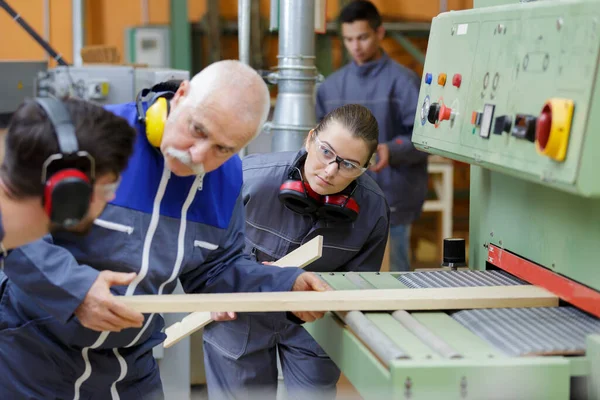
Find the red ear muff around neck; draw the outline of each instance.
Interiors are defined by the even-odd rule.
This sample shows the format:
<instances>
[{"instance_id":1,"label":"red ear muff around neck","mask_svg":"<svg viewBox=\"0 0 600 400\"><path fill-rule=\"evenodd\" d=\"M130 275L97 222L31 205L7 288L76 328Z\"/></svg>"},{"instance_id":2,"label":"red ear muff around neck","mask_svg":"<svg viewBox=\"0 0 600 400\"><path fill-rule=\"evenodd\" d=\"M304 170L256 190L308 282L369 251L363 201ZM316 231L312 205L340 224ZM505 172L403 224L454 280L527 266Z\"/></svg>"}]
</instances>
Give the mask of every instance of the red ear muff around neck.
<instances>
[{"instance_id":1,"label":"red ear muff around neck","mask_svg":"<svg viewBox=\"0 0 600 400\"><path fill-rule=\"evenodd\" d=\"M280 201L289 209L300 214L308 214L315 213L321 204L321 196L317 193L308 185L299 180L287 180L280 186L279 197Z\"/></svg>"},{"instance_id":2,"label":"red ear muff around neck","mask_svg":"<svg viewBox=\"0 0 600 400\"><path fill-rule=\"evenodd\" d=\"M73 168L61 170L50 177L45 183L43 203L45 211L48 216L53 223L66 228L77 224L85 217L89 209L92 193L92 186L89 177L81 171Z\"/></svg>"},{"instance_id":3,"label":"red ear muff around neck","mask_svg":"<svg viewBox=\"0 0 600 400\"><path fill-rule=\"evenodd\" d=\"M360 209L358 204L352 197L336 194L338 195L330 195L324 196L323 205L319 208L318 213L319 218L340 222L353 222L357 219Z\"/></svg>"}]
</instances>

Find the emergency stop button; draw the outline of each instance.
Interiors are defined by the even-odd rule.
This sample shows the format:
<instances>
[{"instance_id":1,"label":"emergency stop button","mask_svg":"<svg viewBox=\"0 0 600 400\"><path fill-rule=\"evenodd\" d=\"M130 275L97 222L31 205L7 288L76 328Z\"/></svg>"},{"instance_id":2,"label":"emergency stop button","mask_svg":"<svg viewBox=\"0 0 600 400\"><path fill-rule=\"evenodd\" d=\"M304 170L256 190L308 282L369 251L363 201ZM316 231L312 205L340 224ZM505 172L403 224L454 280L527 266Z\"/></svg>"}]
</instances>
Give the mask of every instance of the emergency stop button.
<instances>
[{"instance_id":1,"label":"emergency stop button","mask_svg":"<svg viewBox=\"0 0 600 400\"><path fill-rule=\"evenodd\" d=\"M449 120L451 118L452 114L452 109L442 104L440 108L439 115L439 121Z\"/></svg>"},{"instance_id":2,"label":"emergency stop button","mask_svg":"<svg viewBox=\"0 0 600 400\"><path fill-rule=\"evenodd\" d=\"M568 145L574 107L574 102L568 99L552 98L547 101L537 119L535 137L535 141L538 152L560 162L564 161Z\"/></svg>"}]
</instances>

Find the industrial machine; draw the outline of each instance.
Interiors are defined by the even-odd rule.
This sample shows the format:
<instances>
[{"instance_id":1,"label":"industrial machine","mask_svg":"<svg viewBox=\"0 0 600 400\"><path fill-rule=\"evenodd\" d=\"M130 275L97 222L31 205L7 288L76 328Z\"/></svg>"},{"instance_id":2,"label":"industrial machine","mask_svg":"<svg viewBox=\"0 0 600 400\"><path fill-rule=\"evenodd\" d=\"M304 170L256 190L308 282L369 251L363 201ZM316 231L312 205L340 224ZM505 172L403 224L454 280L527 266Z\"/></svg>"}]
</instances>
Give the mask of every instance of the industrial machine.
<instances>
[{"instance_id":1,"label":"industrial machine","mask_svg":"<svg viewBox=\"0 0 600 400\"><path fill-rule=\"evenodd\" d=\"M0 93L3 93L0 97L0 129L7 126L12 114L17 108L27 97L31 97L35 91L35 84L38 73L46 70L47 66L47 62L43 61L2 61L0 64Z\"/></svg>"},{"instance_id":2,"label":"industrial machine","mask_svg":"<svg viewBox=\"0 0 600 400\"><path fill-rule=\"evenodd\" d=\"M110 104L134 101L138 92L144 88L148 88L157 83L169 80L182 80L189 79L189 71L155 68L137 68L132 66L110 65L96 65L92 64L79 67L65 66L59 66L39 74L37 86L37 96L43 96L53 95L59 97L72 96L102 104Z\"/></svg>"},{"instance_id":3,"label":"industrial machine","mask_svg":"<svg viewBox=\"0 0 600 400\"><path fill-rule=\"evenodd\" d=\"M164 52L168 50L168 32L161 27L147 28L135 28L129 31L128 37L131 41L130 55L141 57L150 62L152 68L136 68L132 66L108 64L93 64L72 66L57 53L48 42L41 37L6 1L0 1L0 8L4 9L58 64L56 68L47 69L47 62L0 62L2 92L6 98L0 101L0 126L10 117L10 113L27 97L37 96L75 97L105 105L133 101L142 89L151 87L157 83L169 80L180 80L189 79L189 71L177 70L163 68Z\"/></svg>"},{"instance_id":4,"label":"industrial machine","mask_svg":"<svg viewBox=\"0 0 600 400\"><path fill-rule=\"evenodd\" d=\"M340 318L333 314L305 326L365 399L600 399L600 270L598 266L598 244L600 240L600 180L597 175L600 162L596 154L600 149L600 93L599 88L600 2L592 0L503 1L476 0L472 10L444 13L433 19L412 140L418 149L471 164L469 269L426 271L406 273L322 274L322 278L336 289L491 286L530 284L544 287L562 300L558 307L435 312L349 313Z\"/></svg>"}]
</instances>

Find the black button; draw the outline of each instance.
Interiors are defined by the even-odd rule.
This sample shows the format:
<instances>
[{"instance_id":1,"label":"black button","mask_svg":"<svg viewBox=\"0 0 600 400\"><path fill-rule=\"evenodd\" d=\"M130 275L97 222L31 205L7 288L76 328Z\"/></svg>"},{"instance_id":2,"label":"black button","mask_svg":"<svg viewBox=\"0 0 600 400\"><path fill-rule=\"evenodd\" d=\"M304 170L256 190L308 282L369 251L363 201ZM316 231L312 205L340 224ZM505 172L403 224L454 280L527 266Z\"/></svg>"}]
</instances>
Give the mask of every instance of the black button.
<instances>
[{"instance_id":1,"label":"black button","mask_svg":"<svg viewBox=\"0 0 600 400\"><path fill-rule=\"evenodd\" d=\"M510 133L512 123L511 118L510 116L504 115L496 118L494 124L493 133L496 134L500 135L505 132Z\"/></svg>"},{"instance_id":2,"label":"black button","mask_svg":"<svg viewBox=\"0 0 600 400\"><path fill-rule=\"evenodd\" d=\"M434 124L438 122L439 118L440 107L439 103L432 103L430 106L428 114L428 121L432 124Z\"/></svg>"},{"instance_id":3,"label":"black button","mask_svg":"<svg viewBox=\"0 0 600 400\"><path fill-rule=\"evenodd\" d=\"M531 115L521 114L516 114L514 125L512 129L512 136L514 136L521 139L525 139L532 142L535 142L536 117Z\"/></svg>"}]
</instances>

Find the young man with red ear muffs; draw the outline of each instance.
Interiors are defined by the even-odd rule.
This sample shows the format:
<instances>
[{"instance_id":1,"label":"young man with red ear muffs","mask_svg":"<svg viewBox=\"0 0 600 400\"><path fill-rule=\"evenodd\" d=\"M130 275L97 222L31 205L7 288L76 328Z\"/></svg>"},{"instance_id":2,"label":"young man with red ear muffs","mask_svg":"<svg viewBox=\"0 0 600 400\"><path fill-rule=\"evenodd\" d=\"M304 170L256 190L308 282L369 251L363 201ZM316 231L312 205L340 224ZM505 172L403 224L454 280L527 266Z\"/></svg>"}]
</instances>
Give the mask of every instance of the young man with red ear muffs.
<instances>
[{"instance_id":1,"label":"young man with red ear muffs","mask_svg":"<svg viewBox=\"0 0 600 400\"><path fill-rule=\"evenodd\" d=\"M243 198L246 215L246 251L262 262L275 261L318 235L322 235L324 240L322 257L304 269L312 271L324 272L357 271L380 271L388 235L390 211L382 191L365 172L378 144L378 123L367 108L349 103L332 111L307 136L305 147L298 152L282 152L250 155L243 159ZM277 350L280 358L286 389L290 399L334 399L340 371L304 328L287 320L283 314L274 313L258 314L213 313L212 318L218 321L207 326L204 332L204 348L208 390L210 399L246 399L248 391L257 398L274 399L277 391Z\"/></svg>"},{"instance_id":2,"label":"young man with red ear muffs","mask_svg":"<svg viewBox=\"0 0 600 400\"><path fill-rule=\"evenodd\" d=\"M120 175L125 168L133 150L135 131L126 120L92 103L74 99L63 101L53 98L38 98L24 101L11 117L5 137L5 153L0 169L0 240L3 257L7 251L36 240L50 232L63 229L85 234L94 220L114 197Z\"/></svg>"}]
</instances>

